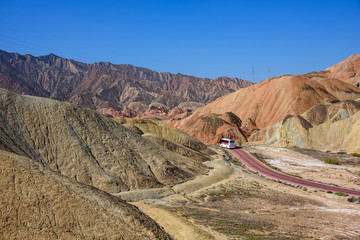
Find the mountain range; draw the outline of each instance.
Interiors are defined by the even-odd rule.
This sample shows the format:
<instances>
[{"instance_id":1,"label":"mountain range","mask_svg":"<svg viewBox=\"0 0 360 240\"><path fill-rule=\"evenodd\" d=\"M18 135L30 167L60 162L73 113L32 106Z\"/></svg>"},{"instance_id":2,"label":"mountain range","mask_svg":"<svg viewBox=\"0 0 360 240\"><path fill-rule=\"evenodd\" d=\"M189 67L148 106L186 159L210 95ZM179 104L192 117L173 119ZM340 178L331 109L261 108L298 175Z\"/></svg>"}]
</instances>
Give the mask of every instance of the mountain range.
<instances>
[{"instance_id":1,"label":"mountain range","mask_svg":"<svg viewBox=\"0 0 360 240\"><path fill-rule=\"evenodd\" d=\"M180 74L173 74L166 72L161 73L127 64L112 64L108 62L101 62L89 64L59 57L53 54L36 57L29 55L21 55L17 53L10 53L0 50L0 87L22 94L44 97L73 103L83 107L87 107L113 117L150 117L160 119L167 119L169 114L190 112L222 96L253 84L248 81L236 78L221 77L213 79L201 78Z\"/></svg>"}]
</instances>

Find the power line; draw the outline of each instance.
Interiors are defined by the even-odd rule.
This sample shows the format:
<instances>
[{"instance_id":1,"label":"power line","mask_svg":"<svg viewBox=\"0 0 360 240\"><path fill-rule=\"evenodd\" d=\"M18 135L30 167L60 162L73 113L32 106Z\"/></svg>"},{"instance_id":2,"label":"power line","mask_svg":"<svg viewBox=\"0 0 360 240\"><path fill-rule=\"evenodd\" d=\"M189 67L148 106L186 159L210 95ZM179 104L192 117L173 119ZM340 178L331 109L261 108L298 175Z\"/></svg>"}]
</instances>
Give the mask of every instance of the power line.
<instances>
[{"instance_id":1,"label":"power line","mask_svg":"<svg viewBox=\"0 0 360 240\"><path fill-rule=\"evenodd\" d=\"M64 38L63 36L57 36L53 34L45 32L37 31L28 31L21 26L16 25L11 23L0 22L1 29L6 29L9 34L5 35L3 31L0 37L1 48L4 48L4 45L15 49L14 52L22 51L27 54L42 55L42 54L46 55L50 53L53 53L62 57L68 58L91 63L99 61L88 57L76 55L72 52L67 51L59 50L59 47L49 47L48 44L39 45L39 42L44 40L51 43L59 43L75 49L81 49L87 52L91 51L95 48L84 42L80 42ZM36 39L36 43L30 40L31 39ZM23 39L30 39L27 41ZM26 50L24 51L24 47Z\"/></svg>"},{"instance_id":2,"label":"power line","mask_svg":"<svg viewBox=\"0 0 360 240\"><path fill-rule=\"evenodd\" d=\"M52 53L59 55L61 55L61 57L72 59L76 58L80 60L80 61L95 62L97 62L93 60L83 56L77 56L73 54L69 54L68 52L44 46L25 41L12 37L7 36L0 34L0 40L3 44L0 45L7 45L17 49L16 51L22 51L27 54L31 54L29 53L34 52L38 53L36 54L37 56L40 52L40 55L44 54L45 55ZM26 50L23 49L26 48ZM7 49L2 49L5 50Z\"/></svg>"}]
</instances>

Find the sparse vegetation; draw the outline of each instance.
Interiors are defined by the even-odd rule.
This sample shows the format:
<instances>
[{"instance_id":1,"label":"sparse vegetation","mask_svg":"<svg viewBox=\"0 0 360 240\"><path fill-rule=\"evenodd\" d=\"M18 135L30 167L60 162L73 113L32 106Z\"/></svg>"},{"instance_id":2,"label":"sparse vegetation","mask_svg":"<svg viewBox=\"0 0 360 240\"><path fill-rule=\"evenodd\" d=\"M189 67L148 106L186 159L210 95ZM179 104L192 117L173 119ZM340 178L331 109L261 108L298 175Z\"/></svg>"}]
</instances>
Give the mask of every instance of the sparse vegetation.
<instances>
[{"instance_id":1,"label":"sparse vegetation","mask_svg":"<svg viewBox=\"0 0 360 240\"><path fill-rule=\"evenodd\" d=\"M351 153L351 156L358 157L360 157L360 154L356 153Z\"/></svg>"},{"instance_id":2,"label":"sparse vegetation","mask_svg":"<svg viewBox=\"0 0 360 240\"><path fill-rule=\"evenodd\" d=\"M326 158L325 160L324 158L324 163L338 165L340 165L339 160L336 158Z\"/></svg>"},{"instance_id":3,"label":"sparse vegetation","mask_svg":"<svg viewBox=\"0 0 360 240\"><path fill-rule=\"evenodd\" d=\"M327 193L332 194L334 192L330 191L327 191Z\"/></svg>"},{"instance_id":4,"label":"sparse vegetation","mask_svg":"<svg viewBox=\"0 0 360 240\"><path fill-rule=\"evenodd\" d=\"M309 189L306 187L304 187L303 190L306 191Z\"/></svg>"},{"instance_id":5,"label":"sparse vegetation","mask_svg":"<svg viewBox=\"0 0 360 240\"><path fill-rule=\"evenodd\" d=\"M337 152L337 154L348 154L344 151L339 151L341 152Z\"/></svg>"},{"instance_id":6,"label":"sparse vegetation","mask_svg":"<svg viewBox=\"0 0 360 240\"><path fill-rule=\"evenodd\" d=\"M242 163L236 158L232 158L231 162L234 164L238 166L242 166Z\"/></svg>"},{"instance_id":7,"label":"sparse vegetation","mask_svg":"<svg viewBox=\"0 0 360 240\"><path fill-rule=\"evenodd\" d=\"M336 194L334 195L341 196L350 196L348 194L340 192L337 192L333 194Z\"/></svg>"}]
</instances>

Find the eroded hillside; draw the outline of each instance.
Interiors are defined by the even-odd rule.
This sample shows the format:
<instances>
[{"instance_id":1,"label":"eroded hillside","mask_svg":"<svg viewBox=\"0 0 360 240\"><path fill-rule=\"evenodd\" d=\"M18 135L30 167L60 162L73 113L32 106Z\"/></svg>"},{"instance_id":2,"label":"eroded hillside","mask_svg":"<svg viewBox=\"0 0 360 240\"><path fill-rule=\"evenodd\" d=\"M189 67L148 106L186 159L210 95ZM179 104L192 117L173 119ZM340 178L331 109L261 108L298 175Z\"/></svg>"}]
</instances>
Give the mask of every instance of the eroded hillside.
<instances>
[{"instance_id":1,"label":"eroded hillside","mask_svg":"<svg viewBox=\"0 0 360 240\"><path fill-rule=\"evenodd\" d=\"M71 104L48 99L29 96L22 96L6 90L0 89L0 149L30 158L76 181L90 185L111 193L127 190L148 188L174 184L190 179L203 172L206 168L199 160L188 158L170 151L151 141L135 133L106 117L89 109L84 109Z\"/></svg>"},{"instance_id":2,"label":"eroded hillside","mask_svg":"<svg viewBox=\"0 0 360 240\"><path fill-rule=\"evenodd\" d=\"M169 235L162 230L154 221L135 207L121 200L95 188L74 182L44 166L40 163L28 158L0 150L0 169L1 173L0 184L0 206L1 210L0 225L0 239L7 239L170 239Z\"/></svg>"}]
</instances>

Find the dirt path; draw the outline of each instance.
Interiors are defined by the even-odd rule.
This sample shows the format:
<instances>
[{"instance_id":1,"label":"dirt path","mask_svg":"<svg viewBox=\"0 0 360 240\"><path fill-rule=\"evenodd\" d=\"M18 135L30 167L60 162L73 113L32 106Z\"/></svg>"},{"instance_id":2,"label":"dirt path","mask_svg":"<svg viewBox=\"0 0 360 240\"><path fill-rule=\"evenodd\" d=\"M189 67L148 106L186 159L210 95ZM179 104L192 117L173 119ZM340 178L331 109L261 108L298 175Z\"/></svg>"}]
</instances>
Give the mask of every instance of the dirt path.
<instances>
[{"instance_id":1,"label":"dirt path","mask_svg":"<svg viewBox=\"0 0 360 240\"><path fill-rule=\"evenodd\" d=\"M140 210L153 219L168 233L173 237L178 240L210 240L214 239L215 240L219 239L220 240L227 238L215 232L210 229L206 229L205 227L199 226L188 220L176 214L141 202L134 202L130 204L132 204L138 207Z\"/></svg>"},{"instance_id":2,"label":"dirt path","mask_svg":"<svg viewBox=\"0 0 360 240\"><path fill-rule=\"evenodd\" d=\"M212 169L208 173L198 176L194 179L181 184L176 185L171 188L167 187L157 189L139 190L119 193L114 195L118 196L128 201L133 205L137 206L140 210L157 222L168 233L175 239L180 240L212 240L210 239L220 240L227 239L225 235L219 233L214 231L210 228L198 225L191 221L179 215L161 208L155 207L149 204L139 201L147 201L145 199L160 200L165 197L178 196L181 198L184 196L193 193L201 189L204 189L227 179L233 178L234 170L228 162L223 159L223 155L219 154L217 159L203 163ZM215 150L217 151L222 152L221 150Z\"/></svg>"},{"instance_id":3,"label":"dirt path","mask_svg":"<svg viewBox=\"0 0 360 240\"><path fill-rule=\"evenodd\" d=\"M131 202L136 202L148 199L158 199L172 195L177 194L183 194L181 195L189 194L197 190L208 187L225 179L228 179L234 173L234 169L232 168L230 163L224 160L222 154L219 154L217 158L210 161L203 163L211 169L211 170L205 174L197 176L193 179L183 183L181 183L172 187L156 188L152 189L138 190L134 190L125 192L115 193L112 195L120 197L124 200ZM222 150L214 149L216 151L222 152Z\"/></svg>"}]
</instances>

